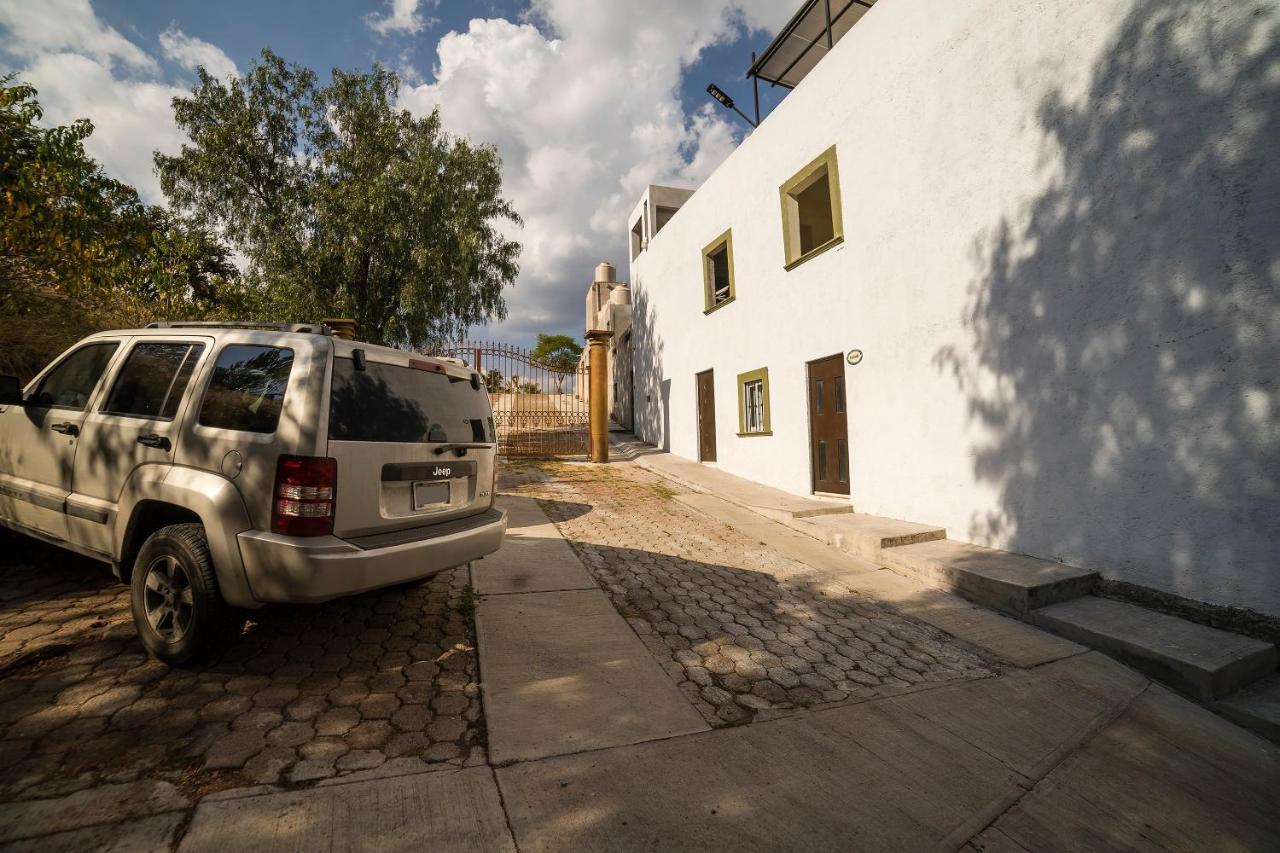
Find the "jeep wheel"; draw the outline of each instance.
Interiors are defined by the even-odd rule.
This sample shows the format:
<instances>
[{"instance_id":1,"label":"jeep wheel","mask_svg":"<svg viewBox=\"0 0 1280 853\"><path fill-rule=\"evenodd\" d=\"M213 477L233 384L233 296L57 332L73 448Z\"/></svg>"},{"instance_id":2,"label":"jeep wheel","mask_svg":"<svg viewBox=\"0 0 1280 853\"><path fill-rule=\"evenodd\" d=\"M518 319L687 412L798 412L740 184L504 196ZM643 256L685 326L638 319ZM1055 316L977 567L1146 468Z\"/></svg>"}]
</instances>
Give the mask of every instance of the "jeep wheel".
<instances>
[{"instance_id":1,"label":"jeep wheel","mask_svg":"<svg viewBox=\"0 0 1280 853\"><path fill-rule=\"evenodd\" d=\"M221 650L240 633L245 619L222 600L203 528L198 524L179 524L165 527L151 535L144 544L135 563L131 580L132 619L145 647L156 658L172 665L193 663Z\"/></svg>"}]
</instances>

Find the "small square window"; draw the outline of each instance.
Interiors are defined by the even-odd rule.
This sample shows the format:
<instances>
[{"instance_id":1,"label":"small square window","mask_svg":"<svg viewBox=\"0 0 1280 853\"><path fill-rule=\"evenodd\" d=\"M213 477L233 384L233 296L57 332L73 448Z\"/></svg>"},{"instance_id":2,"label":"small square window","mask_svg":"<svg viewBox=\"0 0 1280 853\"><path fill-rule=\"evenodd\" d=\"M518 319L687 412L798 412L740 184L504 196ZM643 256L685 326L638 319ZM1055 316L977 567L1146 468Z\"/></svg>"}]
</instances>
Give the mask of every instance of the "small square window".
<instances>
[{"instance_id":1,"label":"small square window","mask_svg":"<svg viewBox=\"0 0 1280 853\"><path fill-rule=\"evenodd\" d=\"M704 313L708 313L734 300L734 284L732 246L732 235L730 230L719 236L703 249L704 284Z\"/></svg>"},{"instance_id":2,"label":"small square window","mask_svg":"<svg viewBox=\"0 0 1280 853\"><path fill-rule=\"evenodd\" d=\"M834 145L789 180L780 189L784 243L785 265L787 269L841 242L843 237L836 150Z\"/></svg>"},{"instance_id":3,"label":"small square window","mask_svg":"<svg viewBox=\"0 0 1280 853\"><path fill-rule=\"evenodd\" d=\"M739 436L770 435L769 389L767 367L738 375Z\"/></svg>"}]
</instances>

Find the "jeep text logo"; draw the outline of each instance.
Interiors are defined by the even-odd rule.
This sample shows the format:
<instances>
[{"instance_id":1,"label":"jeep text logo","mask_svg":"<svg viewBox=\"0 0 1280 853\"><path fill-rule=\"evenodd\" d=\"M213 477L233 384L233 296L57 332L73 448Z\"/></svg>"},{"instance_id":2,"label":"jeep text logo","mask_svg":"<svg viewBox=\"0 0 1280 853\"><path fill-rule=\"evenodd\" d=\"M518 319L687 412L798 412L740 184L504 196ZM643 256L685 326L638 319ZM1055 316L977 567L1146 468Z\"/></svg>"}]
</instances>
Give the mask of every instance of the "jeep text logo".
<instances>
[{"instance_id":1,"label":"jeep text logo","mask_svg":"<svg viewBox=\"0 0 1280 853\"><path fill-rule=\"evenodd\" d=\"M451 477L451 468L437 466L433 472L433 476L446 477Z\"/></svg>"}]
</instances>

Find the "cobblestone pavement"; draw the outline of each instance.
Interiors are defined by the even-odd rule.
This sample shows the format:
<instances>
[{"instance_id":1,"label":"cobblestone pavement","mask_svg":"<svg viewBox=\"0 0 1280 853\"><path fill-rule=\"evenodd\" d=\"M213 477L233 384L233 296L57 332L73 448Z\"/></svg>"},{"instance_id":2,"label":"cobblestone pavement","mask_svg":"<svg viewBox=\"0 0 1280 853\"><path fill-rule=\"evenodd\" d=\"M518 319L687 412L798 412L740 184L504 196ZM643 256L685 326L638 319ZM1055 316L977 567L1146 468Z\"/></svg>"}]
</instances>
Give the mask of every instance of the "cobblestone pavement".
<instances>
[{"instance_id":1,"label":"cobblestone pavement","mask_svg":"<svg viewBox=\"0 0 1280 853\"><path fill-rule=\"evenodd\" d=\"M195 669L171 669L147 657L131 625L127 588L115 582L106 566L0 531L0 713L0 801L62 795L100 783L166 778L193 794L253 783L299 784L386 765L406 770L432 763L472 764L485 761L467 568L446 572L422 583L319 605L269 608L256 612L241 639L219 660Z\"/></svg>"},{"instance_id":2,"label":"cobblestone pavement","mask_svg":"<svg viewBox=\"0 0 1280 853\"><path fill-rule=\"evenodd\" d=\"M806 587L798 578L806 569L738 531L671 499L684 490L632 464L596 466L555 463L522 463L505 467L501 486L504 492L535 497L661 664L713 726L747 722L756 714L871 697L914 689L921 684L987 676L994 672L985 662L933 628L917 623L872 600L852 593L836 599Z\"/></svg>"}]
</instances>

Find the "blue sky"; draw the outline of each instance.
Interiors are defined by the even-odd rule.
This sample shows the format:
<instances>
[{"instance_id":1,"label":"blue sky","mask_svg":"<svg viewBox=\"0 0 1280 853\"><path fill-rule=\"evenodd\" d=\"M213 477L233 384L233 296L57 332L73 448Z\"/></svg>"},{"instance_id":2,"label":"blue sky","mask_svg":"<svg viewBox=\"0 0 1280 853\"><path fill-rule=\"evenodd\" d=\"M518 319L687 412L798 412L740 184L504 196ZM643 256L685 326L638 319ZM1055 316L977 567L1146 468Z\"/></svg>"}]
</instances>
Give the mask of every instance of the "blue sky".
<instances>
[{"instance_id":1,"label":"blue sky","mask_svg":"<svg viewBox=\"0 0 1280 853\"><path fill-rule=\"evenodd\" d=\"M525 344L539 331L581 334L583 292L596 262L611 259L626 276L625 218L647 182L696 186L739 142L746 127L734 115L708 102L705 85L714 80L750 112L751 90L744 74L752 50L762 49L799 3L770 0L504 0L326 0L317 3L298 0L0 0L0 67L36 84L50 123L89 117L96 125L89 152L153 201L162 201L151 167L152 150L176 151L183 138L172 123L169 101L190 87L197 63L218 74L243 72L265 46L326 76L331 67L365 69L377 61L402 74L401 106L421 114L439 106L448 131L495 144L504 160L504 190L526 221L512 236L524 243L521 278L508 293L509 321L475 334ZM765 111L782 93L765 88L762 101Z\"/></svg>"}]
</instances>

